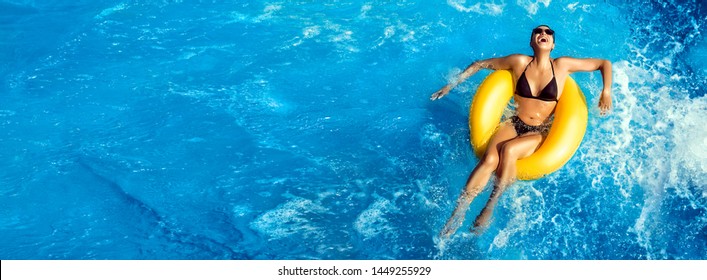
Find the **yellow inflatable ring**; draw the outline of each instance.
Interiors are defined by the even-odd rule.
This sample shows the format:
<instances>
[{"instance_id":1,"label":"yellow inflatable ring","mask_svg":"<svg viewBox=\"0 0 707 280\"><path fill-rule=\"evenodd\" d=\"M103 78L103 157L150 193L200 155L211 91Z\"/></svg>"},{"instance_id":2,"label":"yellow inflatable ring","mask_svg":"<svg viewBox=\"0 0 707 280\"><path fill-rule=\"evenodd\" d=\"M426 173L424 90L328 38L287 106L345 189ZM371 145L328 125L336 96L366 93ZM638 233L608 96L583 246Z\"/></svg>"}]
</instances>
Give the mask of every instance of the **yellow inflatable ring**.
<instances>
[{"instance_id":1,"label":"yellow inflatable ring","mask_svg":"<svg viewBox=\"0 0 707 280\"><path fill-rule=\"evenodd\" d=\"M537 151L530 156L517 160L517 178L521 180L534 180L558 170L571 158L579 146L586 131L588 114L586 100L573 78L568 77L559 101L555 109L554 119L547 137ZM469 122L472 146L479 157L485 152L488 142L497 129L503 113L514 93L514 82L511 72L504 70L492 72L480 85L473 99L470 110Z\"/></svg>"}]
</instances>

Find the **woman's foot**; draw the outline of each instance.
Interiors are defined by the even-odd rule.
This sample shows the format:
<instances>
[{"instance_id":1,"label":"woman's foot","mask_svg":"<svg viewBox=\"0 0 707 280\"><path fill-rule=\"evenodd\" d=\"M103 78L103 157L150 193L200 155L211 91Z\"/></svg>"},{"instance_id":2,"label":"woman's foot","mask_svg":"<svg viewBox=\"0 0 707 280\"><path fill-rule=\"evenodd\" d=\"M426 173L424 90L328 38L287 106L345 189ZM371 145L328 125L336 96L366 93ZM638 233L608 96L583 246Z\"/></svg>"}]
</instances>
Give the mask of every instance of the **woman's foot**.
<instances>
[{"instance_id":1,"label":"woman's foot","mask_svg":"<svg viewBox=\"0 0 707 280\"><path fill-rule=\"evenodd\" d=\"M460 213L454 213L452 217L449 219L447 223L443 229L439 234L440 238L444 238L444 239L448 238L455 233L462 224L464 220L466 211L464 211ZM465 210L467 209L462 209Z\"/></svg>"},{"instance_id":2,"label":"woman's foot","mask_svg":"<svg viewBox=\"0 0 707 280\"><path fill-rule=\"evenodd\" d=\"M477 219L474 224L470 229L470 232L475 235L480 235L484 233L489 227L490 226L490 222L488 218L485 218L480 220L481 214Z\"/></svg>"}]
</instances>

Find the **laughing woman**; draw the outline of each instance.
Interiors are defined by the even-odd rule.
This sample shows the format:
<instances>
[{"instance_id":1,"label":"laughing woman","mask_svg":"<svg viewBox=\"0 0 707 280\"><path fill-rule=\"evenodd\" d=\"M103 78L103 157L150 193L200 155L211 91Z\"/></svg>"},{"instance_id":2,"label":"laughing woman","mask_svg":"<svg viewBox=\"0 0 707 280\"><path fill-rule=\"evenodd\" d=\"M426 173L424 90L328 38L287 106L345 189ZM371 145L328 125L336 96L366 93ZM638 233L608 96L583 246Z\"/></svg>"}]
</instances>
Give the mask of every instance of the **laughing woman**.
<instances>
[{"instance_id":1,"label":"laughing woman","mask_svg":"<svg viewBox=\"0 0 707 280\"><path fill-rule=\"evenodd\" d=\"M475 220L472 231L479 234L488 226L494 208L498 200L508 185L515 181L517 160L533 154L541 144L547 135L553 114L569 74L579 72L602 71L603 86L598 105L602 115L607 113L612 107L611 91L612 77L611 64L608 60L598 59L581 59L569 57L561 57L553 59L550 55L555 46L554 31L546 25L540 25L531 31L530 45L533 50L533 56L516 54L498 58L492 58L474 62L462 72L454 83L449 84L431 95L431 99L435 100L444 97L455 86L482 69L507 70L511 71L515 82L514 100L516 105L515 115L505 122L501 123L498 129L489 142L487 149L477 165L471 173L457 203L456 207L440 235L445 238L451 235L462 225L467 210L471 202L483 189L495 172L496 178L492 193L484 208Z\"/></svg>"}]
</instances>

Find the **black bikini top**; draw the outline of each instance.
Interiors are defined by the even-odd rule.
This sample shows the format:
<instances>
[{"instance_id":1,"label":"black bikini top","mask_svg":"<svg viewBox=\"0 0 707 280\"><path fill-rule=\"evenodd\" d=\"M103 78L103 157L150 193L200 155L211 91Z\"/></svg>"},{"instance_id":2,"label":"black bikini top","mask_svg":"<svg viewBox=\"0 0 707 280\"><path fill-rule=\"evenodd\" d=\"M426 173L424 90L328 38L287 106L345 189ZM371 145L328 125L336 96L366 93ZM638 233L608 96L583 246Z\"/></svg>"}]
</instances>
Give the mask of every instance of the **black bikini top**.
<instances>
[{"instance_id":1,"label":"black bikini top","mask_svg":"<svg viewBox=\"0 0 707 280\"><path fill-rule=\"evenodd\" d=\"M530 86L525 75L525 71L526 71L530 63L526 67L524 71L519 78L517 82L516 87L515 93L518 95L523 97L537 99L545 101L557 101L558 89L554 71L554 66L551 60L551 65L552 69L553 77L549 83L543 88L537 96L533 96L531 91Z\"/></svg>"}]
</instances>

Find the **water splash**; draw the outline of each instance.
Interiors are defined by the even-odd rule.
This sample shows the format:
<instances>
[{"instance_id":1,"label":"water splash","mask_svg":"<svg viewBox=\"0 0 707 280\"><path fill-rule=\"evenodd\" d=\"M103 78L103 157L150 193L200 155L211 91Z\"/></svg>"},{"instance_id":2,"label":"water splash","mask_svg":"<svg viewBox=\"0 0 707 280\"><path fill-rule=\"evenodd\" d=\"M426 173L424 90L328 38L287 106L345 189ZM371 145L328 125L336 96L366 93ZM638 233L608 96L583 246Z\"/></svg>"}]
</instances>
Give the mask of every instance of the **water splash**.
<instances>
[{"instance_id":1,"label":"water splash","mask_svg":"<svg viewBox=\"0 0 707 280\"><path fill-rule=\"evenodd\" d=\"M498 16L502 14L504 10L505 4L485 3L478 3L478 2L474 4L469 6L465 6L467 0L447 0L447 4L453 7L457 10L463 12L469 13L470 12L474 13L494 16Z\"/></svg>"}]
</instances>

